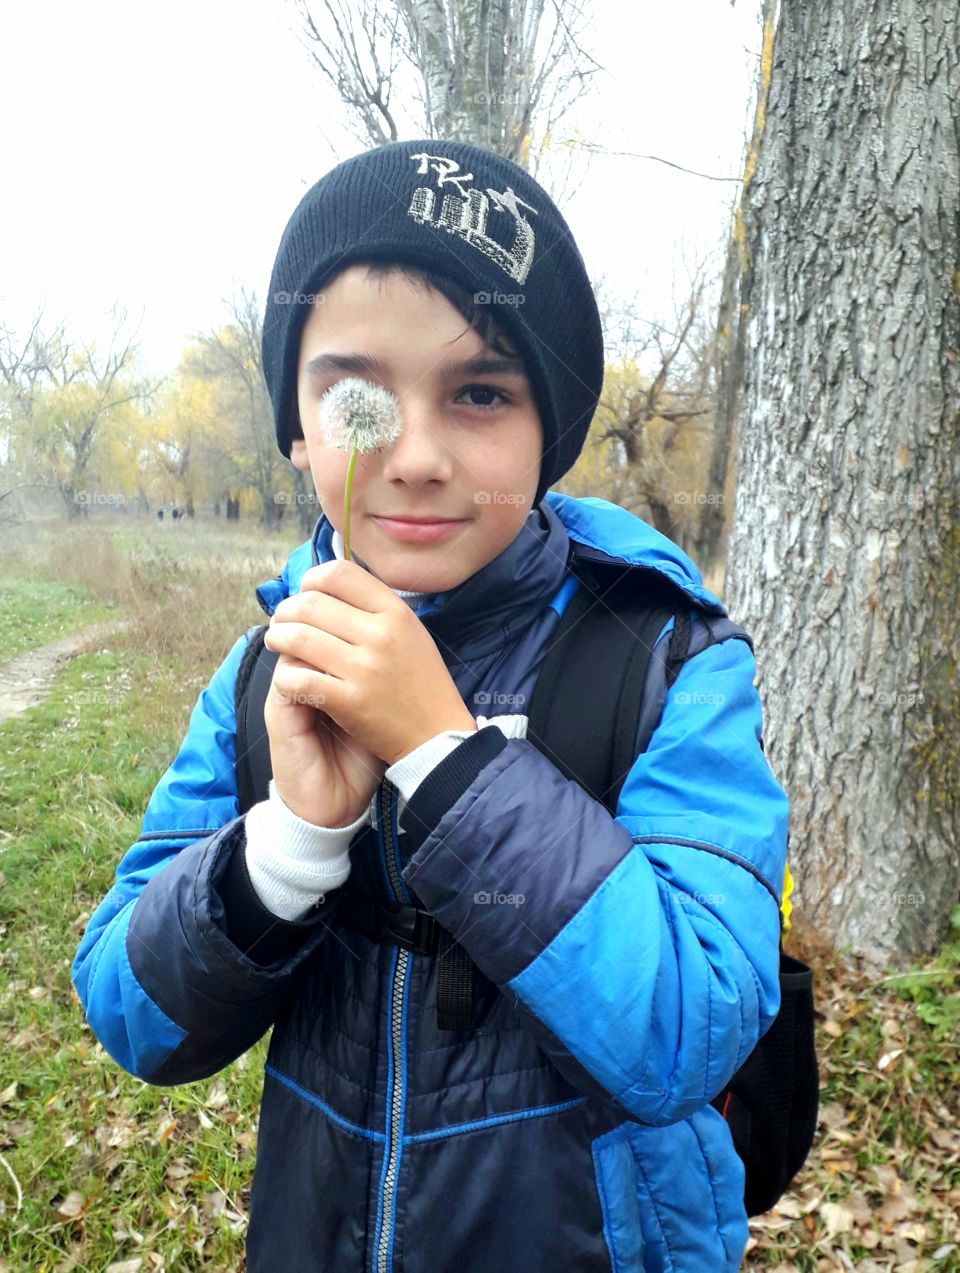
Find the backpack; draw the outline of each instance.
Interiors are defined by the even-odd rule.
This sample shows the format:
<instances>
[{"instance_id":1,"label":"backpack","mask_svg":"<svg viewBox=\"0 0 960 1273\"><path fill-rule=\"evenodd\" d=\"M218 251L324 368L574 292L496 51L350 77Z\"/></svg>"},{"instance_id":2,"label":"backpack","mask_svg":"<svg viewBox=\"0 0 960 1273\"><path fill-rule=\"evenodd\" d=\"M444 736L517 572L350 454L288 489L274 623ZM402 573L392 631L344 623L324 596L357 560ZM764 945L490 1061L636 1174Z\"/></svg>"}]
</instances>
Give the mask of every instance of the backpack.
<instances>
[{"instance_id":1,"label":"backpack","mask_svg":"<svg viewBox=\"0 0 960 1273\"><path fill-rule=\"evenodd\" d=\"M645 750L659 721L666 695L686 660L719 640L742 639L753 649L751 637L730 619L702 612L703 628L691 640L691 597L656 571L597 560L579 545L571 548L569 567L583 585L571 597L556 628L536 682L528 718L527 739L614 815L621 787L636 756ZM729 1083L710 1102L728 1122L735 1149L745 1165L745 1205L748 1216L763 1214L779 1199L806 1159L813 1142L818 1114L819 1076L815 1047L812 969L782 949L784 918L781 910L780 980L781 1004L775 1020ZM441 1029L472 1029L474 976L479 974L466 952L428 912L408 905L384 906L378 900L350 891L347 883L337 903L337 918L376 940L391 941L419 953L437 953L438 1023ZM278 656L262 646L266 625L250 629L236 680L237 774L240 814L267 796L271 772L268 736L263 726L263 708ZM671 617L675 620L664 659L651 657L660 632ZM575 699L569 689L589 686L589 693ZM642 590L636 586L638 572L645 577Z\"/></svg>"}]
</instances>

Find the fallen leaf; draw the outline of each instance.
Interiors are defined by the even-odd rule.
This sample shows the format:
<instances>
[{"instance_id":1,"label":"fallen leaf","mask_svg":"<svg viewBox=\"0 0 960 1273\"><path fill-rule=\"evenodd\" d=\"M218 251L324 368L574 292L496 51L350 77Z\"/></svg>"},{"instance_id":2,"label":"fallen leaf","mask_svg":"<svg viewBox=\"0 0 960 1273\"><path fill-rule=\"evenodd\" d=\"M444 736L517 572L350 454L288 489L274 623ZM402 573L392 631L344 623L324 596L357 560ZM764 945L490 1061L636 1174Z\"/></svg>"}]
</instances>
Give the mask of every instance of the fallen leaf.
<instances>
[{"instance_id":1,"label":"fallen leaf","mask_svg":"<svg viewBox=\"0 0 960 1273\"><path fill-rule=\"evenodd\" d=\"M913 1222L913 1223L901 1225L897 1228L898 1235L921 1246L927 1239L927 1230L925 1225L920 1222Z\"/></svg>"},{"instance_id":2,"label":"fallen leaf","mask_svg":"<svg viewBox=\"0 0 960 1273\"><path fill-rule=\"evenodd\" d=\"M944 1127L932 1129L929 1133L929 1137L938 1148L947 1152L960 1151L960 1132L954 1129Z\"/></svg>"},{"instance_id":3,"label":"fallen leaf","mask_svg":"<svg viewBox=\"0 0 960 1273\"><path fill-rule=\"evenodd\" d=\"M841 1233L852 1232L854 1225L854 1213L848 1206L842 1203L823 1203L820 1209L820 1215L827 1227L827 1237L832 1237Z\"/></svg>"},{"instance_id":4,"label":"fallen leaf","mask_svg":"<svg viewBox=\"0 0 960 1273\"><path fill-rule=\"evenodd\" d=\"M792 1218L800 1218L803 1213L797 1200L788 1195L785 1195L777 1201L773 1209L780 1215Z\"/></svg>"},{"instance_id":5,"label":"fallen leaf","mask_svg":"<svg viewBox=\"0 0 960 1273\"><path fill-rule=\"evenodd\" d=\"M74 1219L83 1214L87 1201L79 1191L71 1191L62 1201L54 1206L54 1211L59 1220L65 1221Z\"/></svg>"},{"instance_id":6,"label":"fallen leaf","mask_svg":"<svg viewBox=\"0 0 960 1273\"><path fill-rule=\"evenodd\" d=\"M39 1029L36 1023L31 1023L13 1036L10 1042L10 1047L18 1050L40 1041L42 1037Z\"/></svg>"},{"instance_id":7,"label":"fallen leaf","mask_svg":"<svg viewBox=\"0 0 960 1273\"><path fill-rule=\"evenodd\" d=\"M33 1130L34 1125L30 1119L19 1119L4 1124L3 1133L5 1137L9 1137L12 1142L20 1141L26 1135Z\"/></svg>"},{"instance_id":8,"label":"fallen leaf","mask_svg":"<svg viewBox=\"0 0 960 1273\"><path fill-rule=\"evenodd\" d=\"M898 1188L887 1192L878 1213L879 1219L888 1228L900 1221L914 1216L917 1211L916 1200L911 1189L901 1181L898 1181Z\"/></svg>"},{"instance_id":9,"label":"fallen leaf","mask_svg":"<svg viewBox=\"0 0 960 1273\"><path fill-rule=\"evenodd\" d=\"M174 1130L177 1126L177 1119L166 1117L161 1120L161 1125L158 1134L158 1142L162 1145L167 1138Z\"/></svg>"},{"instance_id":10,"label":"fallen leaf","mask_svg":"<svg viewBox=\"0 0 960 1273\"><path fill-rule=\"evenodd\" d=\"M873 1210L863 1192L853 1190L843 1201L852 1212L858 1225L864 1225L872 1219Z\"/></svg>"},{"instance_id":11,"label":"fallen leaf","mask_svg":"<svg viewBox=\"0 0 960 1273\"><path fill-rule=\"evenodd\" d=\"M218 1078L210 1086L207 1093L206 1103L213 1108L221 1108L227 1104L228 1097L223 1080Z\"/></svg>"},{"instance_id":12,"label":"fallen leaf","mask_svg":"<svg viewBox=\"0 0 960 1273\"><path fill-rule=\"evenodd\" d=\"M845 1126L850 1120L850 1113L845 1107L835 1101L822 1105L819 1111L819 1120L825 1127L830 1128Z\"/></svg>"}]
</instances>

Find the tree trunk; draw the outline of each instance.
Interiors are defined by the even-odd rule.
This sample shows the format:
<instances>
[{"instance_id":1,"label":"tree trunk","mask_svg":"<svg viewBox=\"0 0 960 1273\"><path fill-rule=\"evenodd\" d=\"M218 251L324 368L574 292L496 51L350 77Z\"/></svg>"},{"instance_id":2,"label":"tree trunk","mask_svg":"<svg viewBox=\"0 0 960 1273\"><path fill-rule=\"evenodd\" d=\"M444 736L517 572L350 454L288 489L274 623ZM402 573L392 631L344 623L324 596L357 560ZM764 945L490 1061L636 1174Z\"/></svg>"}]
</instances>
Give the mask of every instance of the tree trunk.
<instances>
[{"instance_id":1,"label":"tree trunk","mask_svg":"<svg viewBox=\"0 0 960 1273\"><path fill-rule=\"evenodd\" d=\"M747 323L736 494L726 592L732 613L756 639L769 757L792 799L790 864L797 878L797 918L876 965L896 952L923 953L937 947L960 891L960 699L957 677L960 594L960 391L958 387L960 176L960 38L956 0L781 0L765 124L744 217Z\"/></svg>"},{"instance_id":2,"label":"tree trunk","mask_svg":"<svg viewBox=\"0 0 960 1273\"><path fill-rule=\"evenodd\" d=\"M715 366L718 386L714 401L713 426L707 490L718 497L704 507L696 544L696 559L704 572L726 559L726 542L729 529L728 511L735 486L735 452L737 441L737 423L742 407L745 341L748 308L742 303L750 287L749 263L744 240L744 217L756 168L757 155L764 128L772 68L773 40L778 7L777 0L762 0L762 50L752 133L745 157L742 189L734 214L723 274L715 347Z\"/></svg>"},{"instance_id":3,"label":"tree trunk","mask_svg":"<svg viewBox=\"0 0 960 1273\"><path fill-rule=\"evenodd\" d=\"M735 219L735 228L728 243L719 308L716 353L718 388L715 396L709 468L706 485L708 492L724 496L731 484L736 434L736 422L741 409L745 315L741 308L741 290L745 283L740 260L742 249L737 235L742 223L739 209ZM696 542L696 561L705 572L725 560L725 541L728 529L726 499L715 499L704 507Z\"/></svg>"}]
</instances>

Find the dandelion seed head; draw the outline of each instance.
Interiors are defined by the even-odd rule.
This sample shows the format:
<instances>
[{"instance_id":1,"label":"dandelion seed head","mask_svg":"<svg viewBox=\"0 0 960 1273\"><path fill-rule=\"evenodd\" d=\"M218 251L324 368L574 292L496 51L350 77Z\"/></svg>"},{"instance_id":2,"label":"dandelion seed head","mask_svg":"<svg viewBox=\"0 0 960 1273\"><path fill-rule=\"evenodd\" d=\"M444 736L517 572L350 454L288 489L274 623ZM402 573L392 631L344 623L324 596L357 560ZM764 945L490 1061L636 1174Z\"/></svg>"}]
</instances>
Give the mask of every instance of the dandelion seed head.
<instances>
[{"instance_id":1,"label":"dandelion seed head","mask_svg":"<svg viewBox=\"0 0 960 1273\"><path fill-rule=\"evenodd\" d=\"M337 382L322 395L320 406L320 421L327 442L345 451L354 448L361 453L378 452L398 438L402 429L398 398L391 391L356 377L348 377Z\"/></svg>"}]
</instances>

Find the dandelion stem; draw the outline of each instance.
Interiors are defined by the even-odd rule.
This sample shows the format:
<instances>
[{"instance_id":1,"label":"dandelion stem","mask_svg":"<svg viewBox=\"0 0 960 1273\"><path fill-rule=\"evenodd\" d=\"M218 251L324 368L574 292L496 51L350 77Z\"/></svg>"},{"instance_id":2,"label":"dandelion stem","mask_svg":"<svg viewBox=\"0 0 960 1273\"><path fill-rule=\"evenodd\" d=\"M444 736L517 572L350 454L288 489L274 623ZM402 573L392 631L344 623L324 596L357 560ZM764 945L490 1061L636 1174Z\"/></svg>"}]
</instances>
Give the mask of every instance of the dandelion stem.
<instances>
[{"instance_id":1,"label":"dandelion stem","mask_svg":"<svg viewBox=\"0 0 960 1273\"><path fill-rule=\"evenodd\" d=\"M349 543L350 523L350 505L353 479L358 451L354 445L351 450L347 468L344 496L344 525L343 536L344 556L346 560L351 560Z\"/></svg>"}]
</instances>

